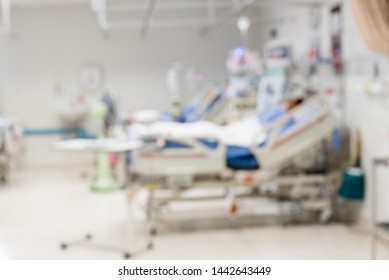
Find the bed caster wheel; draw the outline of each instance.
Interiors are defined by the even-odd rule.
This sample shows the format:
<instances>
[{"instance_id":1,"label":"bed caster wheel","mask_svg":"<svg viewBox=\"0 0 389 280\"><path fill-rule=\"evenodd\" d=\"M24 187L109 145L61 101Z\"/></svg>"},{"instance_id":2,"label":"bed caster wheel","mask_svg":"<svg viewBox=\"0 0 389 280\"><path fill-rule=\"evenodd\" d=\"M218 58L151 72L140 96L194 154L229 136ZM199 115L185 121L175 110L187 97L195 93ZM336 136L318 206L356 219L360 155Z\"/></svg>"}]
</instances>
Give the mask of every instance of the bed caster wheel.
<instances>
[{"instance_id":1,"label":"bed caster wheel","mask_svg":"<svg viewBox=\"0 0 389 280\"><path fill-rule=\"evenodd\" d=\"M150 235L154 236L157 235L157 229L154 227L150 229Z\"/></svg>"},{"instance_id":2,"label":"bed caster wheel","mask_svg":"<svg viewBox=\"0 0 389 280\"><path fill-rule=\"evenodd\" d=\"M60 247L62 250L66 250L68 248L68 244L64 243L63 242L60 246Z\"/></svg>"},{"instance_id":3,"label":"bed caster wheel","mask_svg":"<svg viewBox=\"0 0 389 280\"><path fill-rule=\"evenodd\" d=\"M131 257L132 257L130 253L124 253L123 257L125 258L123 259L131 259Z\"/></svg>"},{"instance_id":4,"label":"bed caster wheel","mask_svg":"<svg viewBox=\"0 0 389 280\"><path fill-rule=\"evenodd\" d=\"M154 245L151 241L147 246L148 251L149 250L152 250L154 246Z\"/></svg>"},{"instance_id":5,"label":"bed caster wheel","mask_svg":"<svg viewBox=\"0 0 389 280\"><path fill-rule=\"evenodd\" d=\"M327 209L325 210L324 210L320 213L319 218L319 223L324 224L329 224L331 220L332 216L332 211L328 209Z\"/></svg>"},{"instance_id":6,"label":"bed caster wheel","mask_svg":"<svg viewBox=\"0 0 389 280\"><path fill-rule=\"evenodd\" d=\"M92 235L91 234L87 234L85 237L86 240L91 240L92 239Z\"/></svg>"},{"instance_id":7,"label":"bed caster wheel","mask_svg":"<svg viewBox=\"0 0 389 280\"><path fill-rule=\"evenodd\" d=\"M8 181L6 176L2 176L0 179L0 182L3 183L7 183L7 181Z\"/></svg>"}]
</instances>

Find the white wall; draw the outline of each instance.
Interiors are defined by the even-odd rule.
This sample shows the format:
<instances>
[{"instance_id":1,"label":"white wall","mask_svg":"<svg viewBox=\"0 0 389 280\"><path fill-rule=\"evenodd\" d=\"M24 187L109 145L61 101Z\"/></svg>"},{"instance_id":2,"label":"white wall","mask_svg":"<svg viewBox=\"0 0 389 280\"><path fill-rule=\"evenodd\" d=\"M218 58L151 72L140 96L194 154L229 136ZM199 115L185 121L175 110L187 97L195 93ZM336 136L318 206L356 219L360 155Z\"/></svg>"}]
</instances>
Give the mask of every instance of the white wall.
<instances>
[{"instance_id":1,"label":"white wall","mask_svg":"<svg viewBox=\"0 0 389 280\"><path fill-rule=\"evenodd\" d=\"M289 41L293 47L294 56L296 60L299 60L307 57L309 49L310 42L314 35L321 37L322 55L327 56L329 55L329 37L327 36L328 32L328 17L326 13L324 13L325 9L324 7L322 10L321 24L318 30L312 31L309 21L310 21L309 16L310 9L307 5L277 6L276 5L272 7L263 9L259 11L259 17L273 18L264 22L262 26L258 27L258 31L257 36L260 38L258 47L262 48L264 44L270 37L270 31L275 28L278 33L278 37Z\"/></svg>"},{"instance_id":2,"label":"white wall","mask_svg":"<svg viewBox=\"0 0 389 280\"><path fill-rule=\"evenodd\" d=\"M383 157L388 156L389 150L388 139L384 139L383 132L385 129L389 129L389 108L384 104L386 100L372 98L359 90L362 83L370 81L372 77L373 65L376 61L379 64L382 76L388 78L389 76L389 61L386 56L374 53L368 49L359 32L348 1L344 2L345 12L345 30L344 40L345 60L347 64L346 87L347 109L346 113L347 122L351 127L359 130L362 136L363 152L363 166L367 175L367 195L363 214L365 218L369 218L371 197L372 193L372 160L376 157ZM387 169L379 169L376 187L378 190L377 194L380 206L378 213L378 220L384 222L389 222L388 186L389 180L389 173Z\"/></svg>"},{"instance_id":3,"label":"white wall","mask_svg":"<svg viewBox=\"0 0 389 280\"><path fill-rule=\"evenodd\" d=\"M169 109L170 99L166 85L166 71L172 62L180 61L185 62L203 72L208 81L216 81L226 76L225 59L228 51L240 42L239 33L234 25L219 28L206 37L199 37L197 28L184 27L168 28L152 28L147 38L141 40L138 29L130 29L114 30L109 40L104 39L88 6L68 6L59 7L21 8L13 10L13 30L16 36L8 37L0 37L0 45L3 58L1 65L4 69L1 101L4 114L21 118L27 127L38 128L47 128L58 127L57 111L79 92L78 80L80 68L84 63L95 62L103 64L106 76L106 86L116 89L122 110L153 109ZM47 144L59 137L28 137L27 162L39 164L63 163L63 156L47 156ZM54 85L58 81L63 87L63 95L55 94Z\"/></svg>"}]
</instances>

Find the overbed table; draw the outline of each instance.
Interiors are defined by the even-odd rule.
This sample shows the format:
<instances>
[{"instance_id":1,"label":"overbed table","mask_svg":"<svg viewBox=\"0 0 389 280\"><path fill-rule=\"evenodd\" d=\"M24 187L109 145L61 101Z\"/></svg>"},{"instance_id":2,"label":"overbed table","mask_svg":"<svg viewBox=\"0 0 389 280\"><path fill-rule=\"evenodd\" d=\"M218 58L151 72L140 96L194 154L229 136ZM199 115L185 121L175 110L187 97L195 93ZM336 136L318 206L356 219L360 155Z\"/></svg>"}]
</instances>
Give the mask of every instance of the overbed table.
<instances>
[{"instance_id":1,"label":"overbed table","mask_svg":"<svg viewBox=\"0 0 389 280\"><path fill-rule=\"evenodd\" d=\"M135 141L127 141L115 139L72 139L70 140L65 140L54 143L52 147L54 150L67 152L90 153L95 153L104 152L121 154L121 168L123 172L123 182L122 189L129 185L128 174L127 153L141 148L143 144L141 141L133 140ZM61 247L63 250L73 245L87 245L86 242L91 245L92 234L86 234L83 239L78 241L61 243ZM94 244L96 247L108 250L121 251L125 259L129 259L134 254L125 249L115 248L100 244ZM146 249L151 249L153 245L151 239L145 246Z\"/></svg>"}]
</instances>

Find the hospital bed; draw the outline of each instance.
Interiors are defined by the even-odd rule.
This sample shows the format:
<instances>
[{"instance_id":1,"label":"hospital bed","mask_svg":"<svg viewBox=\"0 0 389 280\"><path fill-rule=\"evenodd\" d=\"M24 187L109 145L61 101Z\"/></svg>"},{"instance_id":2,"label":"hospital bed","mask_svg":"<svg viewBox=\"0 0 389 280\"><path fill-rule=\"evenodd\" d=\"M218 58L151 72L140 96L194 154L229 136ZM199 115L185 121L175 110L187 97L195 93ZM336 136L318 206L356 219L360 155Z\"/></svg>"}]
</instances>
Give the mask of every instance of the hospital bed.
<instances>
[{"instance_id":1,"label":"hospital bed","mask_svg":"<svg viewBox=\"0 0 389 280\"><path fill-rule=\"evenodd\" d=\"M0 117L0 183L8 181L11 173L11 171L15 170L19 165L21 160L22 148L22 139L23 131L22 126L18 124L7 119Z\"/></svg>"},{"instance_id":2,"label":"hospital bed","mask_svg":"<svg viewBox=\"0 0 389 280\"><path fill-rule=\"evenodd\" d=\"M230 89L223 83L221 83L193 100L189 105L184 107L180 116L175 116L171 113L166 111L148 110L139 111L132 114L130 117L132 121L145 124L150 124L159 121L175 121L187 123L188 122L194 122L203 120L213 122L219 124L223 124L227 123L232 119L239 119L240 116L244 116L255 111L256 100L255 96Z\"/></svg>"},{"instance_id":3,"label":"hospital bed","mask_svg":"<svg viewBox=\"0 0 389 280\"><path fill-rule=\"evenodd\" d=\"M170 111L144 110L135 112L131 115L132 121L148 124L158 121L170 121L191 122L201 120L221 121L228 101L228 97L224 83L220 83L203 93L195 97L189 104L183 108L180 116L174 116Z\"/></svg>"},{"instance_id":4,"label":"hospital bed","mask_svg":"<svg viewBox=\"0 0 389 280\"><path fill-rule=\"evenodd\" d=\"M332 131L336 124L335 119L325 100L319 97L314 97L278 119L263 126L254 126L258 131L254 133L250 131L235 131L236 133L251 134L252 139L246 142L251 144L242 145L229 143L225 140L220 139L220 134L211 132L218 126L203 126L204 132L196 128L197 132L182 132L184 127L176 126L169 129L179 130L176 133L167 129L157 129L141 134L141 137L157 140L154 147L150 146L135 153L132 171L137 174L149 176L164 176L171 173L183 173L195 176L205 174L223 174L230 170L274 170L284 163L288 159L292 158L303 150L322 140L323 136ZM246 130L251 127L241 127ZM196 129L194 124L190 128Z\"/></svg>"},{"instance_id":5,"label":"hospital bed","mask_svg":"<svg viewBox=\"0 0 389 280\"><path fill-rule=\"evenodd\" d=\"M183 109L182 116L182 121L187 122L191 122L201 120L209 120L214 122L219 123L223 121L223 114L226 108L226 105L228 101L228 97L226 89L224 85L218 85L218 86L210 90L198 100L193 102L193 104L188 106Z\"/></svg>"},{"instance_id":6,"label":"hospital bed","mask_svg":"<svg viewBox=\"0 0 389 280\"><path fill-rule=\"evenodd\" d=\"M6 149L7 141L6 142L7 132L7 127L6 122L0 119L0 178L1 182L3 182L7 181L8 175L8 157Z\"/></svg>"},{"instance_id":7,"label":"hospital bed","mask_svg":"<svg viewBox=\"0 0 389 280\"><path fill-rule=\"evenodd\" d=\"M331 208L329 178L329 174L301 174L281 176L281 171L308 149L330 139L337 124L329 106L324 98L317 96L311 98L278 119L267 124L254 133L250 145L244 146L230 145L211 133L187 137L170 133L163 135L155 135L155 142L141 150L134 152L131 173L138 186L148 186L150 193L146 208L152 225L162 209L172 201L183 200L197 200L193 197L188 198L185 193L194 188L205 187L210 188L223 186L227 189L222 197L228 201L227 211L230 217L237 216L237 202L240 197L266 196L295 202L301 210L311 211L319 214L320 222L328 221L331 216ZM269 190L263 190L263 186L270 184L278 186Z\"/></svg>"}]
</instances>

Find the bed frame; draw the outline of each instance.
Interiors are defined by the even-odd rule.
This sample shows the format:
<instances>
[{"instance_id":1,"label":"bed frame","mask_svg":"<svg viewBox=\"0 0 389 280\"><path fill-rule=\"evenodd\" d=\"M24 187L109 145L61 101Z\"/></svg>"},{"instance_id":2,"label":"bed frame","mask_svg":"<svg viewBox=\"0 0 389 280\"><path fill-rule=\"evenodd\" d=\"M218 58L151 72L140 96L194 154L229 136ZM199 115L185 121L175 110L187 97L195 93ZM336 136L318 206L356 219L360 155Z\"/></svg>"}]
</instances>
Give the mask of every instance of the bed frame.
<instances>
[{"instance_id":1,"label":"bed frame","mask_svg":"<svg viewBox=\"0 0 389 280\"><path fill-rule=\"evenodd\" d=\"M204 146L194 139L172 137L168 135L161 136L162 141L175 141L193 147L193 149L170 149L164 150L158 147L149 151L135 151L134 156L134 163L131 169L137 187L148 186L149 194L146 206L147 215L150 221L151 233L156 233L155 222L163 211L161 210L172 202L187 200L195 200L214 199L202 196L196 197L185 195L194 188L224 188L223 194L219 197L227 201L225 205L227 216L231 218L238 216L238 200L247 197L268 197L283 201L295 203L299 210L318 213L318 221L327 222L331 217L332 212L331 201L331 195L333 188L330 183L333 173L315 174L311 175L303 174L284 176L280 176L281 170L308 148L320 144L324 141L330 139L337 123L326 100L321 97L312 97L280 119L265 129L272 132L268 133L267 145L263 148L258 148L253 138L252 152L260 164L260 169L251 171L233 171L227 168L225 162L225 147L220 140L217 149L210 149ZM288 133L280 134L282 129L288 121L296 117L306 108L312 108L309 106L318 106L320 114L304 125ZM271 192L262 189L263 186L270 183L288 187ZM131 192L137 191L134 187Z\"/></svg>"}]
</instances>

